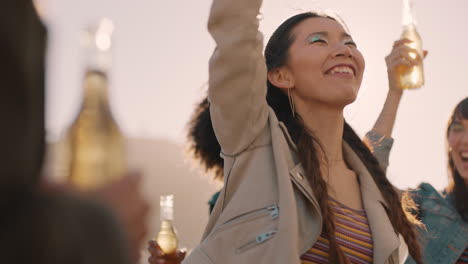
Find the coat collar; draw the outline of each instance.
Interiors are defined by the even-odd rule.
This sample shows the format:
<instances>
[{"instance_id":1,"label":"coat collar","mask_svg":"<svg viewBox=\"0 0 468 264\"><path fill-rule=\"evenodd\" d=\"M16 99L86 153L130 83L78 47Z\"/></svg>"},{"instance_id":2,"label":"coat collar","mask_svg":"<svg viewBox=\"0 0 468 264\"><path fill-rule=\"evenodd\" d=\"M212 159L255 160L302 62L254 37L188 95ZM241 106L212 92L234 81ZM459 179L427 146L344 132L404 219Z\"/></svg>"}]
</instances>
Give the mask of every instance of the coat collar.
<instances>
[{"instance_id":1,"label":"coat collar","mask_svg":"<svg viewBox=\"0 0 468 264\"><path fill-rule=\"evenodd\" d=\"M388 204L382 195L371 175L361 160L354 151L347 143L343 141L343 152L344 158L350 167L358 176L360 184L361 195L363 203L368 219L372 234L374 250L374 263L379 264L384 264L400 246L400 239L389 218L384 207L389 208ZM311 188L303 179L303 170L301 164L296 164L290 171L290 176L299 188L310 201L316 206L318 206L317 202ZM284 124L280 121L279 124L291 149L297 152L297 147L291 138Z\"/></svg>"},{"instance_id":2,"label":"coat collar","mask_svg":"<svg viewBox=\"0 0 468 264\"><path fill-rule=\"evenodd\" d=\"M387 203L383 197L375 182L367 169L355 152L351 148L348 144L344 142L343 147L344 158L348 163L351 168L355 171L358 176L360 183L361 194L363 203L368 219L372 234L374 249L374 263L385 263L392 253L400 247L400 240L397 233L389 219L384 207L389 208Z\"/></svg>"},{"instance_id":3,"label":"coat collar","mask_svg":"<svg viewBox=\"0 0 468 264\"><path fill-rule=\"evenodd\" d=\"M382 195L375 182L373 178L361 160L351 147L345 142L343 142L343 156L347 163L350 167L358 176L359 181L362 194L364 201L364 195L369 200L375 201L383 204L388 207L388 204Z\"/></svg>"}]
</instances>

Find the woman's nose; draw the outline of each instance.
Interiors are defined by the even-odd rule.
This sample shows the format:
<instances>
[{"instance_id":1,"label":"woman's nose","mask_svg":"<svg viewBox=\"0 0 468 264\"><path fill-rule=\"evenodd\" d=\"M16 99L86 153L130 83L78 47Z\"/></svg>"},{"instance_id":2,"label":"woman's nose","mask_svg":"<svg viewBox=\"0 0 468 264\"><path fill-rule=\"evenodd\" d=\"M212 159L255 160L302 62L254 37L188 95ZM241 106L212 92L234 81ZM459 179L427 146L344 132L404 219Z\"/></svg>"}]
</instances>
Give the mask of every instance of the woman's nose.
<instances>
[{"instance_id":1,"label":"woman's nose","mask_svg":"<svg viewBox=\"0 0 468 264\"><path fill-rule=\"evenodd\" d=\"M341 44L337 44L336 48L333 54L333 57L344 57L351 58L353 57L353 53L350 47L347 45L343 43L339 43Z\"/></svg>"}]
</instances>

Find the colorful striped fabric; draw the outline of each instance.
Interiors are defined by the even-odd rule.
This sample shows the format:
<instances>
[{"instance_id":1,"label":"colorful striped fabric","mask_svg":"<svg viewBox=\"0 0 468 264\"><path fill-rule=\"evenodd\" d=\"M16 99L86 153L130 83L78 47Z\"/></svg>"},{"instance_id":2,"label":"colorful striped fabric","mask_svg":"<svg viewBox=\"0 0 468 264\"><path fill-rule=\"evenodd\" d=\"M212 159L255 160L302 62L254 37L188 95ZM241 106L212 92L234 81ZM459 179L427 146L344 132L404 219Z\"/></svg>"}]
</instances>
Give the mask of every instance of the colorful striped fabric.
<instances>
[{"instance_id":1,"label":"colorful striped fabric","mask_svg":"<svg viewBox=\"0 0 468 264\"><path fill-rule=\"evenodd\" d=\"M468 248L466 248L464 252L460 257L460 258L457 262L457 264L463 264L468 263Z\"/></svg>"},{"instance_id":2,"label":"colorful striped fabric","mask_svg":"<svg viewBox=\"0 0 468 264\"><path fill-rule=\"evenodd\" d=\"M367 264L373 262L373 241L366 214L364 210L357 210L350 208L335 200L330 198L330 204L334 211L336 224L336 232L337 242L351 263L358 264ZM328 259L329 241L322 234L312 248L301 256L302 264L329 264Z\"/></svg>"}]
</instances>

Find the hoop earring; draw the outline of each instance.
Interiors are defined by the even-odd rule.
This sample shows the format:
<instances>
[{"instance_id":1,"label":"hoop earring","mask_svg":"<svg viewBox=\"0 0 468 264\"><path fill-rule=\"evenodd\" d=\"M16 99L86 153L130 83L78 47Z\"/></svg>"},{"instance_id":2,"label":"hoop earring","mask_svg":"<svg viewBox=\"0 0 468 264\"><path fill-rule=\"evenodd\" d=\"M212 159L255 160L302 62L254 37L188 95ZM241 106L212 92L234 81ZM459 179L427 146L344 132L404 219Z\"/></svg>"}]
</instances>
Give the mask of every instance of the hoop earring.
<instances>
[{"instance_id":1,"label":"hoop earring","mask_svg":"<svg viewBox=\"0 0 468 264\"><path fill-rule=\"evenodd\" d=\"M286 89L288 90L288 98L292 114L293 118L295 118L295 108L293 99L290 93L291 88Z\"/></svg>"}]
</instances>

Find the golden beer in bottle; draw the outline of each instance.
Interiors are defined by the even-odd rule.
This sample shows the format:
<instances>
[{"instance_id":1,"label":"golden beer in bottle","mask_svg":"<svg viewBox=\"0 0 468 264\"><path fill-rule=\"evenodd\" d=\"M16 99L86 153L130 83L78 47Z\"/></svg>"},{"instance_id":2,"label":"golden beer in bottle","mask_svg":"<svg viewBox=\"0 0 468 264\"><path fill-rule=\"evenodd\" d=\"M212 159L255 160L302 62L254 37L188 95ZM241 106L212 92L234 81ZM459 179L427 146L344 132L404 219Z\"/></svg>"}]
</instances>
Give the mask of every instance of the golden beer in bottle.
<instances>
[{"instance_id":1,"label":"golden beer in bottle","mask_svg":"<svg viewBox=\"0 0 468 264\"><path fill-rule=\"evenodd\" d=\"M175 254L177 250L178 246L178 239L175 230L173 222L173 214L174 210L173 201L173 195L160 196L160 218L161 222L160 229L156 237L156 241L162 250L166 254Z\"/></svg>"},{"instance_id":2,"label":"golden beer in bottle","mask_svg":"<svg viewBox=\"0 0 468 264\"><path fill-rule=\"evenodd\" d=\"M401 39L407 39L411 41L411 43L404 43L409 47L416 50L417 54L410 53L409 55L414 59L419 55L422 60L424 57L423 53L422 44L422 40L416 28L415 18L413 13L412 6L412 0L403 0L403 31L401 35ZM405 65L400 65L398 69L400 85L401 89L409 89L418 88L424 85L424 76L423 63L421 59L419 64L410 67Z\"/></svg>"},{"instance_id":3,"label":"golden beer in bottle","mask_svg":"<svg viewBox=\"0 0 468 264\"><path fill-rule=\"evenodd\" d=\"M122 176L125 170L125 160L124 139L120 129L113 117L108 98L109 74L111 63L111 35L114 27L110 20L104 19L96 26L90 28L84 32L82 43L85 61L85 70L83 84L83 98L79 113L66 133L64 142L66 163L63 165L70 183L81 189L87 190L92 189L108 183Z\"/></svg>"}]
</instances>

